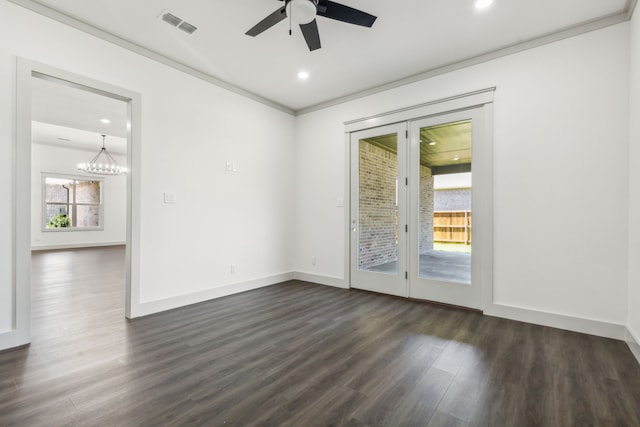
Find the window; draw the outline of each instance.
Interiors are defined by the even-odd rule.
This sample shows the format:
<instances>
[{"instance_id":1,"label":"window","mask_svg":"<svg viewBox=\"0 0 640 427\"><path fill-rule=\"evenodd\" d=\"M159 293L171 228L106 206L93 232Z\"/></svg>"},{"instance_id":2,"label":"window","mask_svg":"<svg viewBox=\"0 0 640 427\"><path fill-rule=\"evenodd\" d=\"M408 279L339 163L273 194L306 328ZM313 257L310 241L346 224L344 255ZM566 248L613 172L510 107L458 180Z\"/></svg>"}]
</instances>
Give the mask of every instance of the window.
<instances>
[{"instance_id":1,"label":"window","mask_svg":"<svg viewBox=\"0 0 640 427\"><path fill-rule=\"evenodd\" d=\"M79 177L49 174L43 174L43 225L43 230L51 231L103 229L102 218L103 214L102 197L102 178L88 180L83 177Z\"/></svg>"}]
</instances>

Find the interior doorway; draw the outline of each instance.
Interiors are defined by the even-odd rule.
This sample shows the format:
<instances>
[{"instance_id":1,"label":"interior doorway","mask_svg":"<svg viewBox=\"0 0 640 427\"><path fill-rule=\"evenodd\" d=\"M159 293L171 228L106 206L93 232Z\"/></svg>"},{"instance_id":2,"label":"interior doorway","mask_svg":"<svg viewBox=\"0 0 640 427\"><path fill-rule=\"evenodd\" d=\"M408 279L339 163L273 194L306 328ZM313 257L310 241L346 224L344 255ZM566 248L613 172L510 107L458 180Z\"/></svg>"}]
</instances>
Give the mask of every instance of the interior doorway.
<instances>
[{"instance_id":1,"label":"interior doorway","mask_svg":"<svg viewBox=\"0 0 640 427\"><path fill-rule=\"evenodd\" d=\"M70 333L88 333L85 326L112 323L113 309L106 309L115 302L120 319L124 318L125 254L127 220L127 185L126 174L117 173L127 165L127 125L130 121L126 102L62 82L49 76L33 75L31 83L31 122L32 126L31 167L32 184L31 188L32 306L32 340L60 339ZM95 163L103 168L91 174L92 167L79 168L95 157L97 153L101 153Z\"/></svg>"},{"instance_id":2,"label":"interior doorway","mask_svg":"<svg viewBox=\"0 0 640 427\"><path fill-rule=\"evenodd\" d=\"M404 120L399 123L351 132L349 137L350 153L350 206L349 231L350 285L355 288L478 309L482 308L483 284L489 276L483 268L491 258L490 220L491 182L490 141L487 141L486 120L484 106L475 106L450 112L435 113L424 118Z\"/></svg>"},{"instance_id":3,"label":"interior doorway","mask_svg":"<svg viewBox=\"0 0 640 427\"><path fill-rule=\"evenodd\" d=\"M137 273L139 262L139 196L140 136L139 131L141 99L138 94L109 84L78 75L43 64L18 58L17 63L17 98L16 173L14 197L16 212L14 219L14 237L13 244L15 256L13 268L13 308L13 329L3 336L2 347L7 348L27 344L31 339L31 253L33 224L41 224L40 210L37 206L32 210L33 177L32 172L33 98L34 81L41 80L58 84L121 102L126 108L125 140L126 144L126 166L128 170L125 180L125 216L124 305L123 315L127 317L134 317L139 303ZM80 202L78 206L79 210L90 211L89 217L93 218L97 206L79 206L85 202ZM86 152L85 162L92 158L93 154ZM38 216L37 222L32 219L31 212ZM92 226L100 227L98 223L89 221ZM91 151L97 151L99 147L93 147Z\"/></svg>"}]
</instances>

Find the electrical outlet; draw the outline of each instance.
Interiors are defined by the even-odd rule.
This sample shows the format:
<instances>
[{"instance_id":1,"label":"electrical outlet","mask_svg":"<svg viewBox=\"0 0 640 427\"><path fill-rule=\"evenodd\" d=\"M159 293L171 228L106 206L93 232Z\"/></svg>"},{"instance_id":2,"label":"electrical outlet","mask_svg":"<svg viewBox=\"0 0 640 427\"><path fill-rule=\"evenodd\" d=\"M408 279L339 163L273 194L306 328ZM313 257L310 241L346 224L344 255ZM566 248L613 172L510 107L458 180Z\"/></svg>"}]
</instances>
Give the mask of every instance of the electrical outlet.
<instances>
[{"instance_id":1,"label":"electrical outlet","mask_svg":"<svg viewBox=\"0 0 640 427\"><path fill-rule=\"evenodd\" d=\"M312 256L311 259L311 263L312 265L316 265L316 260L317 262L316 256Z\"/></svg>"},{"instance_id":2,"label":"electrical outlet","mask_svg":"<svg viewBox=\"0 0 640 427\"><path fill-rule=\"evenodd\" d=\"M175 204L176 202L176 193L174 192L164 192L164 203L167 204Z\"/></svg>"},{"instance_id":3,"label":"electrical outlet","mask_svg":"<svg viewBox=\"0 0 640 427\"><path fill-rule=\"evenodd\" d=\"M235 264L231 264L231 272L232 274L236 274L237 272L237 265Z\"/></svg>"}]
</instances>

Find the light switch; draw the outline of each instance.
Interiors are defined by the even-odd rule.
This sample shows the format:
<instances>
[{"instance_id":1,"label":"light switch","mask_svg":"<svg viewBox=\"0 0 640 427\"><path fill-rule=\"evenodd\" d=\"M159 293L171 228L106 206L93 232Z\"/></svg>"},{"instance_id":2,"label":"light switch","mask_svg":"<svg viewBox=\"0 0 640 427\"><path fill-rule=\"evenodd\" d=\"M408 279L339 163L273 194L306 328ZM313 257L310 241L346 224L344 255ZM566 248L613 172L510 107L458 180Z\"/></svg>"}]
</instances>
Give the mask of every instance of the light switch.
<instances>
[{"instance_id":1,"label":"light switch","mask_svg":"<svg viewBox=\"0 0 640 427\"><path fill-rule=\"evenodd\" d=\"M176 202L176 193L174 192L164 192L164 203L167 204L175 204Z\"/></svg>"},{"instance_id":2,"label":"light switch","mask_svg":"<svg viewBox=\"0 0 640 427\"><path fill-rule=\"evenodd\" d=\"M233 171L234 167L233 168L233 163L230 161L226 161L225 167L226 171Z\"/></svg>"},{"instance_id":3,"label":"light switch","mask_svg":"<svg viewBox=\"0 0 640 427\"><path fill-rule=\"evenodd\" d=\"M336 202L336 206L339 207L344 207L344 198L342 197L338 197Z\"/></svg>"}]
</instances>

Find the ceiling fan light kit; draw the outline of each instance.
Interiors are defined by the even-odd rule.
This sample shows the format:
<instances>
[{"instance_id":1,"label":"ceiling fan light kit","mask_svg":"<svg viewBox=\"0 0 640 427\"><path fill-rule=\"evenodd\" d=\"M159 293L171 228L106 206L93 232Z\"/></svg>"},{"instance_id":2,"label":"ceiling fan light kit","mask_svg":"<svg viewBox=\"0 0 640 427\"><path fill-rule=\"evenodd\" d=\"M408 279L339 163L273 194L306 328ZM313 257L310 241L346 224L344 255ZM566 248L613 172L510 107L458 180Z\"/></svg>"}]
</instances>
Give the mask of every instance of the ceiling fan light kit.
<instances>
[{"instance_id":1,"label":"ceiling fan light kit","mask_svg":"<svg viewBox=\"0 0 640 427\"><path fill-rule=\"evenodd\" d=\"M317 1L309 0L291 0L285 5L286 14L290 17L292 21L298 24L307 24L311 22L315 19L316 15L316 11Z\"/></svg>"},{"instance_id":2,"label":"ceiling fan light kit","mask_svg":"<svg viewBox=\"0 0 640 427\"><path fill-rule=\"evenodd\" d=\"M377 17L357 9L352 8L348 6L328 0L278 0L284 2L285 4L269 15L244 34L254 37L260 34L288 17L299 25L309 49L311 51L321 48L320 38L317 23L316 16L319 16L351 24L370 28L374 23Z\"/></svg>"}]
</instances>

